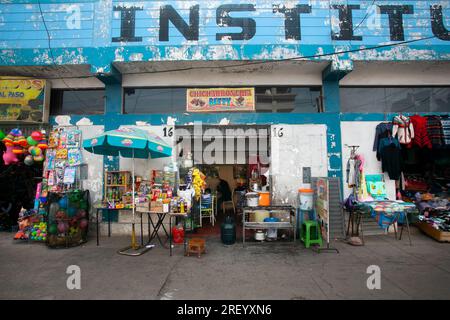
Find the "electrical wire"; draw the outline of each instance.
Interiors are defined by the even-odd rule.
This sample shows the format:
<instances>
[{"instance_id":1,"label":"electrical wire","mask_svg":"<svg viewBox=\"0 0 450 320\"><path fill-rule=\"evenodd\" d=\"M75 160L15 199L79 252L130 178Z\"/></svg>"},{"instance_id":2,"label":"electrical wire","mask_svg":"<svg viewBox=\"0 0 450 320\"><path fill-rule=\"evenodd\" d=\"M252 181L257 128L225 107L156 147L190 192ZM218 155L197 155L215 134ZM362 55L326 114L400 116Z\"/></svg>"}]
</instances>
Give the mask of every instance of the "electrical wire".
<instances>
[{"instance_id":1,"label":"electrical wire","mask_svg":"<svg viewBox=\"0 0 450 320\"><path fill-rule=\"evenodd\" d=\"M305 56L300 56L281 59L273 60L249 61L244 63L221 66L198 66L165 70L158 70L146 72L127 72L121 73L122 75L153 74L189 71L203 69L223 69L234 68L244 66L248 66L266 64L273 64L288 61L305 61L309 59L312 60L323 57L327 57L350 53L354 53L378 49L382 48L402 46L403 45L420 41L429 40L437 37L433 35L433 36L409 40L395 43L391 43L368 47L338 51L327 53ZM39 77L43 79L81 79L92 78L95 74L90 75L71 77L72 76L64 77ZM202 60L201 62L207 62Z\"/></svg>"},{"instance_id":2,"label":"electrical wire","mask_svg":"<svg viewBox=\"0 0 450 320\"><path fill-rule=\"evenodd\" d=\"M353 53L389 47L394 47L404 45L410 43L436 38L437 37L433 35L433 36L399 42L395 43L391 43L369 47L354 49L345 50L313 55L307 56L300 56L288 58L273 60L266 60L256 61L230 65L220 66L199 66L157 71L145 72L147 74L167 73L172 72L189 71L203 69L222 69L233 68L243 66L259 65L262 64L276 63L288 61L304 61L308 59L312 60L318 58L344 54L349 53ZM122 75L140 74L144 74L141 72L126 72Z\"/></svg>"},{"instance_id":3,"label":"electrical wire","mask_svg":"<svg viewBox=\"0 0 450 320\"><path fill-rule=\"evenodd\" d=\"M123 72L122 75L149 74L155 74L177 72L189 71L205 69L211 70L214 69L224 69L265 64L273 64L288 61L304 61L308 59L313 60L319 58L328 57L338 55L374 50L382 48L402 46L402 45L435 38L437 37L433 35L433 36L386 44L368 47L331 52L306 56L299 56L281 59L273 60L247 61L243 63L234 64L222 66L214 65L216 66L195 66L164 70L158 70L147 72L135 71L137 72ZM51 46L51 38L42 10L40 0L37 1L44 28L46 30L48 41L48 46L52 60L53 66L58 67L53 54L53 50ZM61 79L66 86L71 90L76 91L68 85L63 79L84 79L93 77L95 74L90 75L73 77L69 76L65 77L61 76L55 77L40 77L43 79ZM368 18L368 11L365 16L354 30L355 30ZM83 105L87 107L85 103L80 100ZM371 6L377 1L373 0Z\"/></svg>"},{"instance_id":4,"label":"electrical wire","mask_svg":"<svg viewBox=\"0 0 450 320\"><path fill-rule=\"evenodd\" d=\"M371 4L368 7L365 15L358 25L353 29L353 32L357 30L367 18L369 14L369 8L370 8L375 4L376 0L373 0Z\"/></svg>"}]
</instances>

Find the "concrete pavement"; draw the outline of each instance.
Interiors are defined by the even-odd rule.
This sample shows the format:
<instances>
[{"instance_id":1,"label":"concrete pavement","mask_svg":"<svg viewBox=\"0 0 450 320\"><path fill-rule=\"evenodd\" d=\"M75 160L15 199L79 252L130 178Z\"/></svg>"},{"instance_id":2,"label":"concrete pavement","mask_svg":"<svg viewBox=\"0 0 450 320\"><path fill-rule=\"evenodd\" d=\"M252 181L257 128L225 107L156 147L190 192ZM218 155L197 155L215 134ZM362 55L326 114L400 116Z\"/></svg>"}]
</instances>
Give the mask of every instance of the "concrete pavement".
<instances>
[{"instance_id":1,"label":"concrete pavement","mask_svg":"<svg viewBox=\"0 0 450 320\"><path fill-rule=\"evenodd\" d=\"M366 246L354 247L342 242L332 243L341 253L317 253L298 244L294 246L287 243L254 243L243 248L240 242L228 247L223 246L218 237L207 239L208 252L200 258L194 257L184 257L180 245L174 249L174 254L171 258L167 249L157 247L140 257L121 256L115 251L129 243L129 237L115 236L111 238L103 237L100 246L96 247L94 233L86 245L69 249L50 249L41 244L13 242L11 233L0 233L0 299L305 299L450 299L450 244L436 242L413 228L413 247L409 246L407 238L397 242L392 234L366 237ZM68 290L66 286L66 268L70 265L78 265L81 269L81 290ZM381 290L369 290L365 284L370 275L365 272L369 265L378 265L381 270Z\"/></svg>"}]
</instances>

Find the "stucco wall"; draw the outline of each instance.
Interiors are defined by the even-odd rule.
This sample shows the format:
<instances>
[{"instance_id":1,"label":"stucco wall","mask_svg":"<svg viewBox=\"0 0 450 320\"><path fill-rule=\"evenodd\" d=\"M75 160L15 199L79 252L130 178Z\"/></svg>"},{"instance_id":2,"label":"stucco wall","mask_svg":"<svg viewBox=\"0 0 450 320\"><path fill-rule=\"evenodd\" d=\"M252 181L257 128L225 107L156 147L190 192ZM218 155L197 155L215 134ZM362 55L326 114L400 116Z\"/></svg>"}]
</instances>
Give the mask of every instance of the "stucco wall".
<instances>
[{"instance_id":1,"label":"stucco wall","mask_svg":"<svg viewBox=\"0 0 450 320\"><path fill-rule=\"evenodd\" d=\"M272 126L271 151L271 164L270 173L272 176L272 199L275 204L288 204L297 205L297 197L298 189L302 187L309 187L310 185L303 184L303 167L311 167L311 177L325 177L328 175L327 160L327 148L326 133L327 129L326 125L280 125ZM283 136L279 136L279 132L282 127ZM274 128L277 134L274 137Z\"/></svg>"},{"instance_id":2,"label":"stucco wall","mask_svg":"<svg viewBox=\"0 0 450 320\"><path fill-rule=\"evenodd\" d=\"M341 123L342 145L342 166L344 174L344 197L347 197L351 192L351 190L345 182L346 181L345 168L350 155L350 148L346 147L346 145L359 145L358 153L362 154L365 158L365 167L364 165L365 174L378 174L382 173L381 164L376 158L376 152L372 150L375 137L375 128L381 122L377 121L354 121L352 122L346 121ZM395 200L395 180L390 180L386 173L384 173L387 191L387 195L389 199Z\"/></svg>"}]
</instances>

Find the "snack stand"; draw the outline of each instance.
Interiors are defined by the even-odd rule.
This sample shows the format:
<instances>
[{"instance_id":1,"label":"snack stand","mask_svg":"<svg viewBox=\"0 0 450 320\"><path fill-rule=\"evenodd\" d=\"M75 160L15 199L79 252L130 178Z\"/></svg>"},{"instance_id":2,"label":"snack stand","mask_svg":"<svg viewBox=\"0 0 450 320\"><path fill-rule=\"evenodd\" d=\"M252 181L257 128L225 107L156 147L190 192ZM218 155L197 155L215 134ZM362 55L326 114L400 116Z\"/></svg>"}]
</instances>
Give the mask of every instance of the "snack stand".
<instances>
[{"instance_id":1,"label":"snack stand","mask_svg":"<svg viewBox=\"0 0 450 320\"><path fill-rule=\"evenodd\" d=\"M172 255L172 226L173 220L183 220L183 230L186 230L186 221L190 216L192 201L191 193L178 190L176 193L175 168L169 166L162 170L152 170L149 188L144 190L148 193L142 193L138 194L138 201L136 205L136 210L141 216L141 234L142 232L142 215L147 213L148 221L148 240L145 246L150 245L153 241L157 240L161 246L167 248L167 240L169 244L170 255ZM169 230L167 230L164 224L165 220L169 220ZM160 235L160 229L166 238L165 242ZM184 236L184 247L186 253L186 239Z\"/></svg>"},{"instance_id":2,"label":"snack stand","mask_svg":"<svg viewBox=\"0 0 450 320\"><path fill-rule=\"evenodd\" d=\"M131 245L118 251L119 254L131 256L139 256L149 250L148 246L144 248L137 246L135 232L136 192L135 183L135 170L134 158L146 159L151 158L170 157L172 152L172 148L164 144L161 138L144 130L136 128L119 128L119 129L107 131L96 137L90 139L84 140L83 147L88 151L97 154L115 156L121 156L127 158L132 158L131 191L131 195L132 199L131 208L133 215L131 241ZM140 253L138 249L143 249ZM132 248L132 252L128 251Z\"/></svg>"}]
</instances>

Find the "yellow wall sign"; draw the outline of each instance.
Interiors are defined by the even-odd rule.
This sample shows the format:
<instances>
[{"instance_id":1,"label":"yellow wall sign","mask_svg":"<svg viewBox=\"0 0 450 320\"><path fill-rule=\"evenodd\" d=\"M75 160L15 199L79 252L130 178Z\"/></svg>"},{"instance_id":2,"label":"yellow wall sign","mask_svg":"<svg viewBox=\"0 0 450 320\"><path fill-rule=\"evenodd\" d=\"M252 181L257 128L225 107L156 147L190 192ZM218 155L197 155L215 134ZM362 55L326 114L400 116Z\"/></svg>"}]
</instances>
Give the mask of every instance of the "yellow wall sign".
<instances>
[{"instance_id":1,"label":"yellow wall sign","mask_svg":"<svg viewBox=\"0 0 450 320\"><path fill-rule=\"evenodd\" d=\"M0 121L16 121L39 122L46 122L48 119L48 108L49 90L47 80L37 79L32 79L16 77L0 77Z\"/></svg>"},{"instance_id":2,"label":"yellow wall sign","mask_svg":"<svg viewBox=\"0 0 450 320\"><path fill-rule=\"evenodd\" d=\"M200 88L196 89L187 89L187 112L236 112L255 111L255 93L254 88Z\"/></svg>"}]
</instances>

